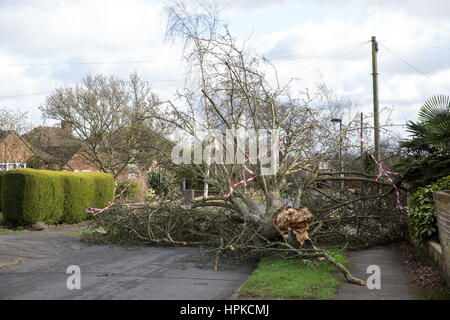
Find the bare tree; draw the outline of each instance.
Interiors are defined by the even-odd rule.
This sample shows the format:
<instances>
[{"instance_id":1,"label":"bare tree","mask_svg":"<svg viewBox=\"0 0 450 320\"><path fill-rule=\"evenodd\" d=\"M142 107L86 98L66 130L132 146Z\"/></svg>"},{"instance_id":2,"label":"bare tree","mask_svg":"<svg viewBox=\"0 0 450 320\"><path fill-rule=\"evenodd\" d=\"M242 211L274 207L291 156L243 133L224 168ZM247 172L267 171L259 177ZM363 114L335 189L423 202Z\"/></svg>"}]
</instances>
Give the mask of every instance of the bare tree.
<instances>
[{"instance_id":1,"label":"bare tree","mask_svg":"<svg viewBox=\"0 0 450 320\"><path fill-rule=\"evenodd\" d=\"M167 140L162 138L166 129L151 117L157 111L161 114L159 98L151 90L149 84L143 81L135 74L131 74L129 80L123 80L113 76L108 78L102 75L93 76L89 75L84 78L81 83L69 88L59 88L47 98L45 104L39 108L46 117L61 120L71 125L76 136L82 140L83 148L88 158L92 160L102 171L112 173L115 179L125 170L135 166L148 168L155 159L155 152L164 148L160 146L167 145Z\"/></svg>"}]
</instances>

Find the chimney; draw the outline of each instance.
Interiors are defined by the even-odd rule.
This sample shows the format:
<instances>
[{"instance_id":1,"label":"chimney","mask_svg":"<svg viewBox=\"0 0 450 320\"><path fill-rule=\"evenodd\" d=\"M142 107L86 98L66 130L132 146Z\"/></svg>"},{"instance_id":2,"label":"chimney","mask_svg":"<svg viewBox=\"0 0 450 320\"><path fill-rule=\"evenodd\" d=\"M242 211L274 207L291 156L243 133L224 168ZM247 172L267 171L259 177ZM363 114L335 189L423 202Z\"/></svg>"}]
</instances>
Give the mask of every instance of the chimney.
<instances>
[{"instance_id":1,"label":"chimney","mask_svg":"<svg viewBox=\"0 0 450 320\"><path fill-rule=\"evenodd\" d=\"M61 128L65 131L67 131L71 136L72 134L72 126L70 122L66 121L62 120L64 121L61 121Z\"/></svg>"}]
</instances>

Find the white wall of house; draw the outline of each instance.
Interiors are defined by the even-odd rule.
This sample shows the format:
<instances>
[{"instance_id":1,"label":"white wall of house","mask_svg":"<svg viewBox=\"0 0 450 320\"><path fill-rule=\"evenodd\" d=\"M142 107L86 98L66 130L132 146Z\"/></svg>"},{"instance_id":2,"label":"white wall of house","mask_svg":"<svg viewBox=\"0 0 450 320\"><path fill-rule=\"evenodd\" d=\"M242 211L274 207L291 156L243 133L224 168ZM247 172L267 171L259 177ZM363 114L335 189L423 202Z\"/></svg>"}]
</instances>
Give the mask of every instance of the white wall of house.
<instances>
[{"instance_id":1,"label":"white wall of house","mask_svg":"<svg viewBox=\"0 0 450 320\"><path fill-rule=\"evenodd\" d=\"M11 170L17 168L26 168L26 163L18 162L7 162L5 163L0 163L0 171L6 171Z\"/></svg>"}]
</instances>

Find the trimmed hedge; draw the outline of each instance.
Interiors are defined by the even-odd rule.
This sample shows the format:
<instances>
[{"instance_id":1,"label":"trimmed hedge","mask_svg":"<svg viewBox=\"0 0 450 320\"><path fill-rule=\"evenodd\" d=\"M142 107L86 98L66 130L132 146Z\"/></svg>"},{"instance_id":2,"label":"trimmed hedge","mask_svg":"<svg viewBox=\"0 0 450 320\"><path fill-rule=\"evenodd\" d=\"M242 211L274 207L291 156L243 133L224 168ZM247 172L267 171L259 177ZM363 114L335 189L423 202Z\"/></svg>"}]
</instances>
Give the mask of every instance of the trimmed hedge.
<instances>
[{"instance_id":1,"label":"trimmed hedge","mask_svg":"<svg viewBox=\"0 0 450 320\"><path fill-rule=\"evenodd\" d=\"M0 212L2 212L2 181L4 173L5 172L0 172Z\"/></svg>"},{"instance_id":2,"label":"trimmed hedge","mask_svg":"<svg viewBox=\"0 0 450 320\"><path fill-rule=\"evenodd\" d=\"M83 210L87 207L103 207L114 198L114 181L111 175L103 173L85 172L81 173L28 169L15 169L4 174L3 178L2 195L3 211L5 222L15 225L26 225L41 221L51 224L60 222L69 223L76 223L86 219L89 215Z\"/></svg>"},{"instance_id":3,"label":"trimmed hedge","mask_svg":"<svg viewBox=\"0 0 450 320\"><path fill-rule=\"evenodd\" d=\"M92 177L94 180L93 198L92 203L92 207L102 208L107 206L108 202L113 201L114 197L114 193L115 183L112 175L104 173L96 172L89 173L83 173Z\"/></svg>"},{"instance_id":4,"label":"trimmed hedge","mask_svg":"<svg viewBox=\"0 0 450 320\"><path fill-rule=\"evenodd\" d=\"M64 205L63 214L61 218L62 222L72 224L84 220L89 216L84 210L85 208L90 206L93 202L94 185L94 181L93 177L85 176L78 174L77 175L67 172L62 172L61 177L63 182L64 194Z\"/></svg>"}]
</instances>

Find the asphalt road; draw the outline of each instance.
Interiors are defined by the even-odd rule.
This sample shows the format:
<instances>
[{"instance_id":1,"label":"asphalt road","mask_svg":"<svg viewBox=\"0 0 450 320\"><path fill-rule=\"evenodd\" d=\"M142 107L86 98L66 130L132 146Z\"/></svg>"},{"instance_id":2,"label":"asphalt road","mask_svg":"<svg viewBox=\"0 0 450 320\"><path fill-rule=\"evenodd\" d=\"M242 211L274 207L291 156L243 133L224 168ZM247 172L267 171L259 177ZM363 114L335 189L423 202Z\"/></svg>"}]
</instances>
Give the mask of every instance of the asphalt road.
<instances>
[{"instance_id":1,"label":"asphalt road","mask_svg":"<svg viewBox=\"0 0 450 320\"><path fill-rule=\"evenodd\" d=\"M255 266L250 264L244 265L221 264L219 272L214 272L212 265L203 266L198 264L200 249L187 247L171 248L152 247L131 249L115 246L88 246L80 242L78 238L64 235L69 232L73 232L76 228L72 227L49 231L31 232L16 234L0 234L0 299L125 299L229 299L245 281ZM77 265L80 269L81 289L67 289L67 280L70 275L65 272L70 265Z\"/></svg>"}]
</instances>

